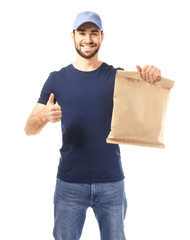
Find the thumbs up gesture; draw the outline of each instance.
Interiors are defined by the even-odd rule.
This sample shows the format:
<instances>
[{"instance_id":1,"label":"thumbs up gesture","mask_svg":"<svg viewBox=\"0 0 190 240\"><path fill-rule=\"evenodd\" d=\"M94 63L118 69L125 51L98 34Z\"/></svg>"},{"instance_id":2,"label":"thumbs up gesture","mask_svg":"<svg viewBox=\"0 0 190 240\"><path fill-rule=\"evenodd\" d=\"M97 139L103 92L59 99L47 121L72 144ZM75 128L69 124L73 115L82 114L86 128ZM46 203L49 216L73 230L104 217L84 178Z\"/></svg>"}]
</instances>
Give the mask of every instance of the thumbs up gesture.
<instances>
[{"instance_id":1,"label":"thumbs up gesture","mask_svg":"<svg viewBox=\"0 0 190 240\"><path fill-rule=\"evenodd\" d=\"M61 107L59 105L55 105L54 102L54 95L52 92L47 103L46 108L46 118L48 122L55 122L53 123L60 121L62 116L62 114Z\"/></svg>"}]
</instances>

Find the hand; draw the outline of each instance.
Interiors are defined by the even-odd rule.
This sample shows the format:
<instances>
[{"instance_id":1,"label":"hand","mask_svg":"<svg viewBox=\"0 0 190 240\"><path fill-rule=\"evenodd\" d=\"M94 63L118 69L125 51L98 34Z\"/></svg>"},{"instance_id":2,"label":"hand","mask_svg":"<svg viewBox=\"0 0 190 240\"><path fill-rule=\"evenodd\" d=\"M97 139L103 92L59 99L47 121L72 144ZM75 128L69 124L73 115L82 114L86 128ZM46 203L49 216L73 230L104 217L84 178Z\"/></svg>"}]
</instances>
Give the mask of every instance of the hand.
<instances>
[{"instance_id":1,"label":"hand","mask_svg":"<svg viewBox=\"0 0 190 240\"><path fill-rule=\"evenodd\" d=\"M141 69L141 67L137 65L136 67L139 73L140 71L142 78L148 82L153 83L158 80L160 80L161 76L161 71L157 68L152 65L151 66L147 65Z\"/></svg>"},{"instance_id":2,"label":"hand","mask_svg":"<svg viewBox=\"0 0 190 240\"><path fill-rule=\"evenodd\" d=\"M60 121L62 116L62 114L61 107L59 105L55 105L54 102L54 95L52 92L51 94L48 101L46 106L45 108L45 112L46 118L48 122L55 122L53 123Z\"/></svg>"}]
</instances>

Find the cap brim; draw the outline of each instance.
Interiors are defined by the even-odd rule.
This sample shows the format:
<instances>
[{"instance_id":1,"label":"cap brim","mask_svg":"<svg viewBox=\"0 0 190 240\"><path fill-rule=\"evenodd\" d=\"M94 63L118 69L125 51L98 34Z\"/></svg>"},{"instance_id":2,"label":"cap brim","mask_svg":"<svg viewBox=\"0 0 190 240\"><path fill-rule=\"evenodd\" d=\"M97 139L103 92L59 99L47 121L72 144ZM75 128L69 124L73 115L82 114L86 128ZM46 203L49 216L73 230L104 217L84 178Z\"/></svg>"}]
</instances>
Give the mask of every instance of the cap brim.
<instances>
[{"instance_id":1,"label":"cap brim","mask_svg":"<svg viewBox=\"0 0 190 240\"><path fill-rule=\"evenodd\" d=\"M97 24L92 21L85 21L81 23L75 26L74 26L73 30L77 30L80 26L86 23L92 23L97 26L100 30L101 31L103 32L103 29L99 26L97 25L99 24Z\"/></svg>"}]
</instances>

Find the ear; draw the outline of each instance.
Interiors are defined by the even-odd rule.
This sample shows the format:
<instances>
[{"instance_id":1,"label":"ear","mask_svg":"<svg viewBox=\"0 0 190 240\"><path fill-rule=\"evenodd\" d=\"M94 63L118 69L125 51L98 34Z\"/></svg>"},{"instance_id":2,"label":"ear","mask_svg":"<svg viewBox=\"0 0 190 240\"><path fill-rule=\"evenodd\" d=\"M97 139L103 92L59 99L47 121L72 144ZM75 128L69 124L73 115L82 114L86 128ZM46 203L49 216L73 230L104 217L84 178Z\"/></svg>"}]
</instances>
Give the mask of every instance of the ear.
<instances>
[{"instance_id":1,"label":"ear","mask_svg":"<svg viewBox=\"0 0 190 240\"><path fill-rule=\"evenodd\" d=\"M102 31L101 36L103 42L104 37L104 33Z\"/></svg>"},{"instance_id":2,"label":"ear","mask_svg":"<svg viewBox=\"0 0 190 240\"><path fill-rule=\"evenodd\" d=\"M71 32L71 36L73 41L74 41L74 34L75 33Z\"/></svg>"}]
</instances>

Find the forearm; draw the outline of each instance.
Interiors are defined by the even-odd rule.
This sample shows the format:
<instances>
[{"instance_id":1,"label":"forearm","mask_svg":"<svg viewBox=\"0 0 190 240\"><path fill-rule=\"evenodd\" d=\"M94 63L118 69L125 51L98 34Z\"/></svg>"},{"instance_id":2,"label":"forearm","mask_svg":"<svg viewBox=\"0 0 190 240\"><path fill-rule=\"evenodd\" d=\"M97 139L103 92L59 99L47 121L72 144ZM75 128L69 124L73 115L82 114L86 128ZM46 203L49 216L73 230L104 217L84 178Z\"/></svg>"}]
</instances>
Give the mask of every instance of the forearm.
<instances>
[{"instance_id":1,"label":"forearm","mask_svg":"<svg viewBox=\"0 0 190 240\"><path fill-rule=\"evenodd\" d=\"M62 114L61 108L59 105L55 105L54 102L54 94L51 94L48 101L46 105L39 103L37 103L33 110L31 114L28 118L24 129L27 135L35 135L39 133L48 122L53 122L53 123L57 122L61 120Z\"/></svg>"},{"instance_id":2,"label":"forearm","mask_svg":"<svg viewBox=\"0 0 190 240\"><path fill-rule=\"evenodd\" d=\"M45 112L45 108L43 109L39 112L35 114L32 113L28 118L24 129L27 135L35 135L39 133L40 133L40 132L47 123L48 121L45 117L44 110Z\"/></svg>"}]
</instances>

